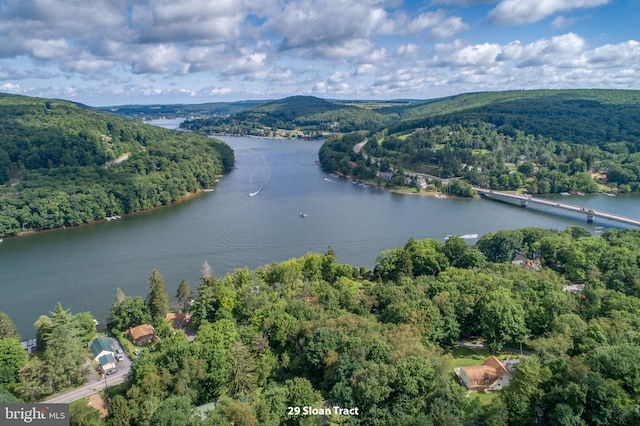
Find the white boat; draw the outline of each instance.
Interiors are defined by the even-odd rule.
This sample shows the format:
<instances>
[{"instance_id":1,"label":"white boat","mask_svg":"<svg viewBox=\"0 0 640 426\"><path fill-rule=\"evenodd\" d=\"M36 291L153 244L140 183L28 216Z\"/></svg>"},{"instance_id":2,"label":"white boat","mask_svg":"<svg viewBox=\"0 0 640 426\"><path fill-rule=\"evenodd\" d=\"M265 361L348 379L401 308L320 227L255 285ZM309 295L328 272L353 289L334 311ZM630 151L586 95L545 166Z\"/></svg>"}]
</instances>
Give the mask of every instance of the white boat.
<instances>
[{"instance_id":1,"label":"white boat","mask_svg":"<svg viewBox=\"0 0 640 426\"><path fill-rule=\"evenodd\" d=\"M260 192L258 191L254 192L247 194L251 197L252 197L258 194Z\"/></svg>"},{"instance_id":2,"label":"white boat","mask_svg":"<svg viewBox=\"0 0 640 426\"><path fill-rule=\"evenodd\" d=\"M203 189L203 192L207 193L209 192L213 192L214 190L214 188L207 188Z\"/></svg>"},{"instance_id":3,"label":"white boat","mask_svg":"<svg viewBox=\"0 0 640 426\"><path fill-rule=\"evenodd\" d=\"M307 213L303 212L302 211L299 215L300 217L305 218L309 216Z\"/></svg>"},{"instance_id":4,"label":"white boat","mask_svg":"<svg viewBox=\"0 0 640 426\"><path fill-rule=\"evenodd\" d=\"M459 238L464 239L473 239L478 238L478 234L465 234L460 236L459 237ZM445 241L452 237L454 235L448 235L446 236L445 237Z\"/></svg>"}]
</instances>

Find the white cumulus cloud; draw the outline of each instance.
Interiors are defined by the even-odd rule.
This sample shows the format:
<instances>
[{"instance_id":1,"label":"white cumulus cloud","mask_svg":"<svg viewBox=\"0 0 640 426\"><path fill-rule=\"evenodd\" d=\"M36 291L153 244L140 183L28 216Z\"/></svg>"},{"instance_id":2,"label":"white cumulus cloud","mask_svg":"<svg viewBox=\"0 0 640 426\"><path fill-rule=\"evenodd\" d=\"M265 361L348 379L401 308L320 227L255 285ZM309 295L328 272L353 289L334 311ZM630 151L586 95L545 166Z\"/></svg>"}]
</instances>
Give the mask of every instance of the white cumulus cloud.
<instances>
[{"instance_id":1,"label":"white cumulus cloud","mask_svg":"<svg viewBox=\"0 0 640 426\"><path fill-rule=\"evenodd\" d=\"M489 21L503 25L518 25L535 22L561 11L566 11L574 9L591 8L607 4L611 0L502 0L489 14Z\"/></svg>"}]
</instances>

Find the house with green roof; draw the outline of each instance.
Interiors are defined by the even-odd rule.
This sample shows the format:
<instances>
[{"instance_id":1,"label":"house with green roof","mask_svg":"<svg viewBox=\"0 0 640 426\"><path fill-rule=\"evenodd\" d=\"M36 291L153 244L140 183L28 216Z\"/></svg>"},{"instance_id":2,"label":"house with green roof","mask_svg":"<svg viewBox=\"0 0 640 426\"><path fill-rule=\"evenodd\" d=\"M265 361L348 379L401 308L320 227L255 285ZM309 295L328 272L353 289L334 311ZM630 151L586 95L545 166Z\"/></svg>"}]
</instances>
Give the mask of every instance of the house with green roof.
<instances>
[{"instance_id":1,"label":"house with green roof","mask_svg":"<svg viewBox=\"0 0 640 426\"><path fill-rule=\"evenodd\" d=\"M100 337L92 340L88 345L90 351L91 351L94 361L99 364L101 372L105 374L111 374L117 371L116 365L115 354L113 347L114 338Z\"/></svg>"},{"instance_id":2,"label":"house with green roof","mask_svg":"<svg viewBox=\"0 0 640 426\"><path fill-rule=\"evenodd\" d=\"M109 354L105 354L98 358L98 362L100 366L100 369L104 374L109 375L117 372L116 361L113 355Z\"/></svg>"}]
</instances>

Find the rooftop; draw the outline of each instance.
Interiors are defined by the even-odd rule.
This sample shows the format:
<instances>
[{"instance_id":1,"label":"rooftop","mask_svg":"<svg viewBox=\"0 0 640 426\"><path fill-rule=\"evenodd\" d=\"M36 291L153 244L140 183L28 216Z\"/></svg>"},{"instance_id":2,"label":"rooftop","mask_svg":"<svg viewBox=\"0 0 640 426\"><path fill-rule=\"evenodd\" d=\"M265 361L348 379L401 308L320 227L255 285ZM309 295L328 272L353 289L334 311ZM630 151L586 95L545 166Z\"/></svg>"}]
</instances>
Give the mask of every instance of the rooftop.
<instances>
[{"instance_id":1,"label":"rooftop","mask_svg":"<svg viewBox=\"0 0 640 426\"><path fill-rule=\"evenodd\" d=\"M154 334L154 330L152 326L148 324L144 324L131 328L128 332L132 339L136 340L142 337Z\"/></svg>"},{"instance_id":2,"label":"rooftop","mask_svg":"<svg viewBox=\"0 0 640 426\"><path fill-rule=\"evenodd\" d=\"M113 342L113 338L104 337L100 337L92 340L88 345L90 350L94 357L98 356L98 355L104 351L109 352L113 352L113 348L112 346Z\"/></svg>"},{"instance_id":3,"label":"rooftop","mask_svg":"<svg viewBox=\"0 0 640 426\"><path fill-rule=\"evenodd\" d=\"M495 357L491 356L482 365L462 367L468 378L470 383L481 385L489 385L505 374L509 373L509 371L503 363Z\"/></svg>"}]
</instances>

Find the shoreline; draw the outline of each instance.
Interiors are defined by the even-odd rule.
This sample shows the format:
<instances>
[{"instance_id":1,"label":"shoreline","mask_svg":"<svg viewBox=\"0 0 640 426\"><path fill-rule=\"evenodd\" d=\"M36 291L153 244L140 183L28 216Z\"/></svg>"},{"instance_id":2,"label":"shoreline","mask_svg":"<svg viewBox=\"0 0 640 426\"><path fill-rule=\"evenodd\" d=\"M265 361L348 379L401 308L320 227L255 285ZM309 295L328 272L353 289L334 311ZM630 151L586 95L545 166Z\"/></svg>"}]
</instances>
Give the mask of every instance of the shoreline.
<instances>
[{"instance_id":1,"label":"shoreline","mask_svg":"<svg viewBox=\"0 0 640 426\"><path fill-rule=\"evenodd\" d=\"M76 225L63 226L59 227L36 230L21 231L18 235L0 237L0 241L6 241L22 237L26 237L37 234L48 232L58 231L92 225L103 222L108 222L139 214L146 213L158 209L160 209L176 205L184 202L208 192L212 188L200 188L195 192L187 192L181 197L168 204L159 205L147 209L139 210L128 213L121 213L117 215L109 216Z\"/></svg>"},{"instance_id":2,"label":"shoreline","mask_svg":"<svg viewBox=\"0 0 640 426\"><path fill-rule=\"evenodd\" d=\"M380 190L387 191L391 193L402 195L406 195L426 197L431 197L445 199L451 198L462 199L470 199L472 200L480 197L475 196L470 198L468 197L461 197L445 194L441 192L427 191L420 191L416 192L415 190L404 191L396 188L386 188L378 185L374 182L364 180L356 179L338 172L333 172L341 178L348 179L355 182L368 184L372 188Z\"/></svg>"},{"instance_id":3,"label":"shoreline","mask_svg":"<svg viewBox=\"0 0 640 426\"><path fill-rule=\"evenodd\" d=\"M406 192L392 189L388 189L388 191L394 193L404 195L408 195L424 197L430 197L442 199L448 199L452 198L459 199L466 199L470 200L477 199L480 198L476 196L472 197L460 197L452 195L445 194L440 192L427 192L423 191L417 192Z\"/></svg>"}]
</instances>

